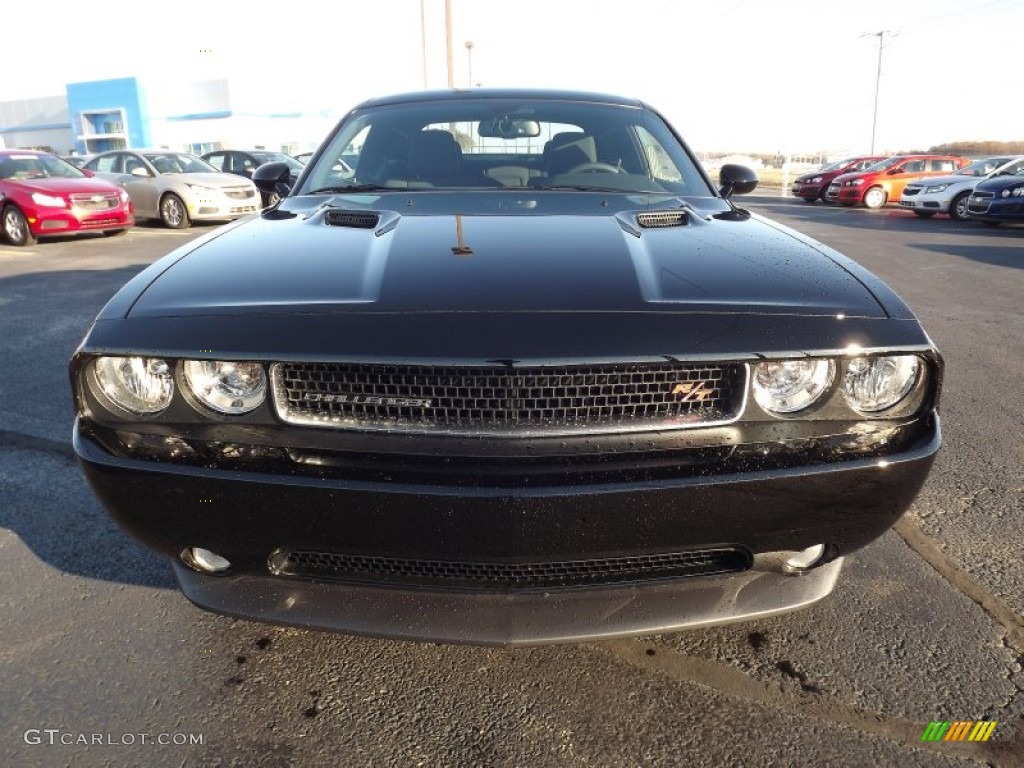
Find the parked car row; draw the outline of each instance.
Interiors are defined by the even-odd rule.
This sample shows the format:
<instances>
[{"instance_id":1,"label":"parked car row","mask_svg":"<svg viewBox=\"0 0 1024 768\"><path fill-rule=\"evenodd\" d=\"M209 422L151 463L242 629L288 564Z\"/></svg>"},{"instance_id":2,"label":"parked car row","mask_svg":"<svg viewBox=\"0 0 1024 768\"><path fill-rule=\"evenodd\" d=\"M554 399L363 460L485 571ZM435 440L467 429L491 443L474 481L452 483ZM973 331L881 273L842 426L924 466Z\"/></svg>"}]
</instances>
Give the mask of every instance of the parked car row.
<instances>
[{"instance_id":1,"label":"parked car row","mask_svg":"<svg viewBox=\"0 0 1024 768\"><path fill-rule=\"evenodd\" d=\"M994 156L971 161L961 156L917 154L887 157L865 156L848 158L797 178L792 185L792 194L808 202L822 201L849 206L862 205L868 208L880 208L888 203L896 203L920 217L929 218L941 212L956 220L975 219L991 223L1002 221L1024 221L1024 156Z\"/></svg>"}]
</instances>

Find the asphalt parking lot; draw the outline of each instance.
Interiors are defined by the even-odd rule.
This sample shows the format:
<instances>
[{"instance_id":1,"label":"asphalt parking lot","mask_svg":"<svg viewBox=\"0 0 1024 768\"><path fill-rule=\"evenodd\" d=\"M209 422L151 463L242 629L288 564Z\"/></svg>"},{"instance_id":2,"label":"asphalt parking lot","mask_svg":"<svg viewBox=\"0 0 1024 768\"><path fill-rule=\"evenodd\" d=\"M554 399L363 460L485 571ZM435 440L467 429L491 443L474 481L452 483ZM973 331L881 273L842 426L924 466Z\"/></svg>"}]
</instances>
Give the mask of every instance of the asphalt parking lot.
<instances>
[{"instance_id":1,"label":"asphalt parking lot","mask_svg":"<svg viewBox=\"0 0 1024 768\"><path fill-rule=\"evenodd\" d=\"M157 258L214 227L175 232L143 225L120 237L43 242L25 250L0 245L0 600L0 765L452 766L815 765L870 766L1024 766L1024 545L1024 229L918 219L901 210L851 210L760 195L746 200L750 208L841 250L877 273L908 301L947 359L942 412L945 443L929 481L908 517L876 543L848 559L836 593L808 610L775 619L649 638L524 649L485 649L371 640L274 627L207 614L192 607L175 589L169 567L123 535L101 510L79 476L70 448L72 412L65 364L98 310L123 282ZM936 721L997 721L990 741L922 743L925 726Z\"/></svg>"}]
</instances>

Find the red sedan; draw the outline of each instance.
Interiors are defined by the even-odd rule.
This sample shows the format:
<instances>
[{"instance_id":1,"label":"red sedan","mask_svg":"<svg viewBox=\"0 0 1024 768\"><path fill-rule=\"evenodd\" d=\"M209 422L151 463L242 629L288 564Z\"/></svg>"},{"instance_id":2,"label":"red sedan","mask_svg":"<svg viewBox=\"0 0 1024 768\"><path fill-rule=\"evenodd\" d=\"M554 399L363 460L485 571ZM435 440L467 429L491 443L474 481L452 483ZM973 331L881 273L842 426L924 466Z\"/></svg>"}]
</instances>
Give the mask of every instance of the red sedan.
<instances>
[{"instance_id":1,"label":"red sedan","mask_svg":"<svg viewBox=\"0 0 1024 768\"><path fill-rule=\"evenodd\" d=\"M16 246L32 245L39 237L66 235L95 231L110 235L120 234L135 224L134 211L127 193L109 182L95 178L53 155L43 152L20 150L0 150L0 231L7 242Z\"/></svg>"}]
</instances>

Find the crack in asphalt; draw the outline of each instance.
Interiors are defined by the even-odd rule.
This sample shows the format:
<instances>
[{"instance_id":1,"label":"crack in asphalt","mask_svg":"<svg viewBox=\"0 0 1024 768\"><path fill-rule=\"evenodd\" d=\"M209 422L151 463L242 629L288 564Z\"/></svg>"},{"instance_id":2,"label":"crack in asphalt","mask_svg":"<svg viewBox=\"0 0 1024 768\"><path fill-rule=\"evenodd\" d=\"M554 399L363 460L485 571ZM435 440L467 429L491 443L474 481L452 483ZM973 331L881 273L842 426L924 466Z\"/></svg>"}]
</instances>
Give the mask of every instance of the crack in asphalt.
<instances>
[{"instance_id":1,"label":"crack in asphalt","mask_svg":"<svg viewBox=\"0 0 1024 768\"><path fill-rule=\"evenodd\" d=\"M774 709L781 709L866 733L919 750L985 762L995 768L1018 768L1021 764L1021 742L1018 738L995 742L921 742L923 727L921 722L862 709L837 699L804 689L800 691L788 690L773 682L754 679L742 671L721 662L656 649L640 640L610 640L592 646L596 651L608 653L647 672L657 672L673 679L694 683L726 695L744 699Z\"/></svg>"},{"instance_id":2,"label":"crack in asphalt","mask_svg":"<svg viewBox=\"0 0 1024 768\"><path fill-rule=\"evenodd\" d=\"M892 527L895 531L911 549L921 557L945 580L955 589L979 605L994 621L1005 629L1006 635L1004 642L1017 653L1024 653L1024 618L1019 615L999 597L991 592L965 571L914 523L905 516Z\"/></svg>"},{"instance_id":3,"label":"crack in asphalt","mask_svg":"<svg viewBox=\"0 0 1024 768\"><path fill-rule=\"evenodd\" d=\"M58 455L64 459L75 460L75 453L70 441L66 443L19 432L7 430L0 430L0 447L39 451Z\"/></svg>"}]
</instances>

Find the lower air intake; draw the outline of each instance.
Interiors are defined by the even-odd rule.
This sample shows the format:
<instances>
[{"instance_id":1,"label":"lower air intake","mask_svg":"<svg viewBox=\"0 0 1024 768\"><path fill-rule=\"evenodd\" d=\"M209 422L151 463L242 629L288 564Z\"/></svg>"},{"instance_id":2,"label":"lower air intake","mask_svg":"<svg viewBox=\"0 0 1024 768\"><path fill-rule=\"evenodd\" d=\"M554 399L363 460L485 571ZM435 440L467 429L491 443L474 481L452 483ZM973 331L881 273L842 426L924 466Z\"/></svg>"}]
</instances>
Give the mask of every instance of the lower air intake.
<instances>
[{"instance_id":1,"label":"lower air intake","mask_svg":"<svg viewBox=\"0 0 1024 768\"><path fill-rule=\"evenodd\" d=\"M282 550L274 553L269 560L270 570L277 575L381 584L487 590L515 590L552 589L651 581L740 572L750 569L752 558L746 550L735 548L719 548L675 553L560 561L522 562L449 561L303 551Z\"/></svg>"}]
</instances>

